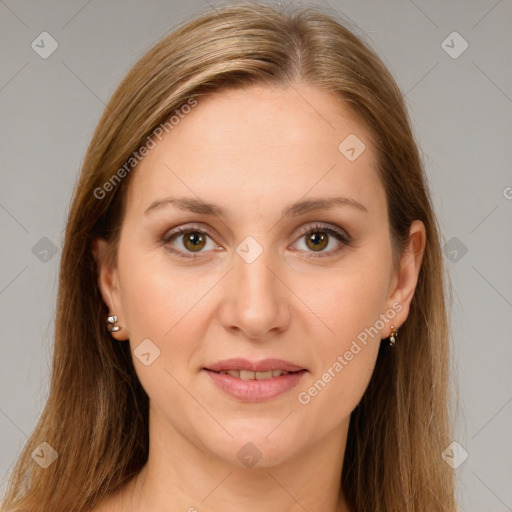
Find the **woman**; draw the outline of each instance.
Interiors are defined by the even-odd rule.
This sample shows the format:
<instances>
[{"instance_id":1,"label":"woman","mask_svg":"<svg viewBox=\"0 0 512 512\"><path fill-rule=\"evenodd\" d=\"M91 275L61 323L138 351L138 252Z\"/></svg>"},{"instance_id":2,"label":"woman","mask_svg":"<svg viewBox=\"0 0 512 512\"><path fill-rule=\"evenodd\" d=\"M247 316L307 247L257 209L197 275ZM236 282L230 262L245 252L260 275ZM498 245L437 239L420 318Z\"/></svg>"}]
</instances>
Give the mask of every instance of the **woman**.
<instances>
[{"instance_id":1,"label":"woman","mask_svg":"<svg viewBox=\"0 0 512 512\"><path fill-rule=\"evenodd\" d=\"M14 470L2 511L240 510L291 511L456 511L452 470L440 456L452 440L448 398L449 343L439 233L401 91L375 53L330 15L313 8L287 10L254 3L209 11L177 29L141 58L114 93L91 141L70 210L61 264L51 389L45 409Z\"/></svg>"}]
</instances>

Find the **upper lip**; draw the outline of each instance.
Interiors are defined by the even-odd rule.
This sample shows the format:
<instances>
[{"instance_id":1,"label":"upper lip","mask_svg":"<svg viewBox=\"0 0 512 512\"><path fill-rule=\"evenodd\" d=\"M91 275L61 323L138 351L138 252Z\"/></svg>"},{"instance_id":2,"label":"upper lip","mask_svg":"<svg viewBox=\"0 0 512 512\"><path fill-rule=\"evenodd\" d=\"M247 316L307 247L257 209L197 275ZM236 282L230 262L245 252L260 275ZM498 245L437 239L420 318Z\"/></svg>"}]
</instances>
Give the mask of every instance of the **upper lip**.
<instances>
[{"instance_id":1,"label":"upper lip","mask_svg":"<svg viewBox=\"0 0 512 512\"><path fill-rule=\"evenodd\" d=\"M284 360L278 359L266 359L258 361L251 361L241 358L234 358L230 359L224 360L211 364L204 368L215 372L235 370L243 370L257 372L261 372L277 370L292 372L303 370L304 368Z\"/></svg>"}]
</instances>

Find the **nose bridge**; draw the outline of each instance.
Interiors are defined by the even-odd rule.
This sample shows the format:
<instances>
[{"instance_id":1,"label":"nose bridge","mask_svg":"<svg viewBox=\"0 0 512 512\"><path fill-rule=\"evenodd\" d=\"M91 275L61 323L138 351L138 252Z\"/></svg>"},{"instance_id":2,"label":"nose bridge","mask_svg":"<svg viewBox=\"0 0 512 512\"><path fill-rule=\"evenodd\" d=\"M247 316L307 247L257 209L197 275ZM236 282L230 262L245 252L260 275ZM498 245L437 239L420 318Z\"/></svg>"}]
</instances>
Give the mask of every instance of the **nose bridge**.
<instances>
[{"instance_id":1,"label":"nose bridge","mask_svg":"<svg viewBox=\"0 0 512 512\"><path fill-rule=\"evenodd\" d=\"M256 296L263 293L270 300L275 292L275 290L270 289L275 287L275 278L268 268L271 264L270 259L270 251L266 250L253 261L248 261L241 257L237 257L235 261L235 276L240 284L240 289L246 291L248 296Z\"/></svg>"},{"instance_id":2,"label":"nose bridge","mask_svg":"<svg viewBox=\"0 0 512 512\"><path fill-rule=\"evenodd\" d=\"M228 298L224 306L223 320L226 327L236 327L243 331L250 337L263 337L269 330L284 329L289 319L287 314L288 306L282 288L282 284L276 277L276 263L270 248L265 248L252 237L248 237L238 246L234 255L234 267L230 275Z\"/></svg>"}]
</instances>

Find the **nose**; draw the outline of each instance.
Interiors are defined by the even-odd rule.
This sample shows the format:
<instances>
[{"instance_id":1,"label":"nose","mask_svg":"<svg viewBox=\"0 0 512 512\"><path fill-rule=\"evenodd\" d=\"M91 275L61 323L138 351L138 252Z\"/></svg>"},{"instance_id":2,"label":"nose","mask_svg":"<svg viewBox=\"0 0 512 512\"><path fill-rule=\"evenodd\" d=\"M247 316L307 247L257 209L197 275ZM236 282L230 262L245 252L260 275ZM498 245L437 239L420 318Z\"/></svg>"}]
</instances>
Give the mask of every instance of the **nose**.
<instances>
[{"instance_id":1,"label":"nose","mask_svg":"<svg viewBox=\"0 0 512 512\"><path fill-rule=\"evenodd\" d=\"M242 332L246 337L254 340L272 337L286 330L290 322L290 312L289 295L283 277L279 278L280 272L269 251L264 251L256 260L249 263L237 254L234 255L234 268L228 275L224 287L224 298L220 310L220 319L226 329L235 332Z\"/></svg>"}]
</instances>

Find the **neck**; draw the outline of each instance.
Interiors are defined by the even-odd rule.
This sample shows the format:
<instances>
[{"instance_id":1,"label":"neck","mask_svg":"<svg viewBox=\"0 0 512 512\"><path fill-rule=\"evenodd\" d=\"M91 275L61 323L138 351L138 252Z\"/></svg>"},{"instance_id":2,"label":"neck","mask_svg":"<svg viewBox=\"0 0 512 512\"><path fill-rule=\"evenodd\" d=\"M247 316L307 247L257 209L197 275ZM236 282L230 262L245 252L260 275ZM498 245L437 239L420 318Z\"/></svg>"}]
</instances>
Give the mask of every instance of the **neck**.
<instances>
[{"instance_id":1,"label":"neck","mask_svg":"<svg viewBox=\"0 0 512 512\"><path fill-rule=\"evenodd\" d=\"M157 412L151 411L150 416L150 452L146 465L129 486L128 499L133 511L146 510L172 512L197 512L205 509L211 512L252 511L301 512L307 511L338 512L349 512L340 489L341 475L349 418L341 430L334 431L318 445L313 445L277 464L266 467L241 467L233 461L226 461L205 450L200 450L197 445L171 427Z\"/></svg>"}]
</instances>

